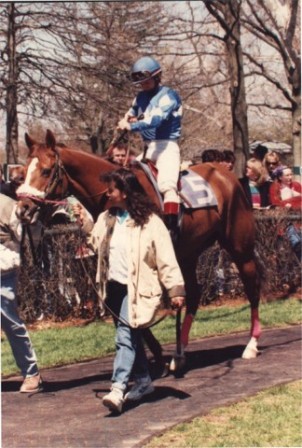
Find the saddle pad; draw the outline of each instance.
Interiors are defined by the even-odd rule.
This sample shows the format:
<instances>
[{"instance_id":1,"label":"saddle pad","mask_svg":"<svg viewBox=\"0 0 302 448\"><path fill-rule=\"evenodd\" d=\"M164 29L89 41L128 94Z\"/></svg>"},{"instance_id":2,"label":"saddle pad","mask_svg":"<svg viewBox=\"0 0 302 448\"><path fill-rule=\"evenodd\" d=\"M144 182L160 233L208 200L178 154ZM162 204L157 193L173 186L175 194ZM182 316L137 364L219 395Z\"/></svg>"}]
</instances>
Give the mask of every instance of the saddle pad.
<instances>
[{"instance_id":1,"label":"saddle pad","mask_svg":"<svg viewBox=\"0 0 302 448\"><path fill-rule=\"evenodd\" d=\"M181 197L185 208L196 208L211 207L219 205L218 204L216 197L209 183L199 175L193 171L188 169L181 173Z\"/></svg>"}]
</instances>

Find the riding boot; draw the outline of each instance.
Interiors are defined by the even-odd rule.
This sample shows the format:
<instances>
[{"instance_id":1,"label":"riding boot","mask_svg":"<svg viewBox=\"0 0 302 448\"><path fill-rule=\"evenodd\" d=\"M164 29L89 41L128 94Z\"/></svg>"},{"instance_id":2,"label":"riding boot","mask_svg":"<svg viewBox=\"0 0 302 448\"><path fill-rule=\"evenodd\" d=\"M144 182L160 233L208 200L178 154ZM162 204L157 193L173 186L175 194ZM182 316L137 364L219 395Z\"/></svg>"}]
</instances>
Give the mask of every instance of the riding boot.
<instances>
[{"instance_id":1,"label":"riding boot","mask_svg":"<svg viewBox=\"0 0 302 448\"><path fill-rule=\"evenodd\" d=\"M179 234L178 217L179 208L179 204L175 202L166 202L168 203L164 203L164 221L169 231L173 244L175 245L178 239Z\"/></svg>"}]
</instances>

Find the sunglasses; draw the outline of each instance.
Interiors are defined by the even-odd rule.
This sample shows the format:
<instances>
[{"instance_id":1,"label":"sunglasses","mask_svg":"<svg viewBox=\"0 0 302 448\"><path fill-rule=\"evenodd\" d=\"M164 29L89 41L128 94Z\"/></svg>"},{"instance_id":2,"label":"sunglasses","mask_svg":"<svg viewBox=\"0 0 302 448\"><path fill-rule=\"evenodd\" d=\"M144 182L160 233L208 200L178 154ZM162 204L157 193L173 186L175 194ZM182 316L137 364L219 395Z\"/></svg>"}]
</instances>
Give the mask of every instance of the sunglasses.
<instances>
[{"instance_id":1,"label":"sunglasses","mask_svg":"<svg viewBox=\"0 0 302 448\"><path fill-rule=\"evenodd\" d=\"M270 166L276 166L279 164L276 162L267 162L267 165Z\"/></svg>"}]
</instances>

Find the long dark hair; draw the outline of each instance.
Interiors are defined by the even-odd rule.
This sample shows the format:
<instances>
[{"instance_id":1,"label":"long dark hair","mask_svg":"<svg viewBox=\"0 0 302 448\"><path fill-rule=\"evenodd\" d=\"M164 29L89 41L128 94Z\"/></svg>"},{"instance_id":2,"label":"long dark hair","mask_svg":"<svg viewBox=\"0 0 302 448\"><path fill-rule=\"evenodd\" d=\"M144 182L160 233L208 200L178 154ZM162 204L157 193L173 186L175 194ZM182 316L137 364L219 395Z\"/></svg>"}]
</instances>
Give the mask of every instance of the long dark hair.
<instances>
[{"instance_id":1,"label":"long dark hair","mask_svg":"<svg viewBox=\"0 0 302 448\"><path fill-rule=\"evenodd\" d=\"M134 220L137 225L141 226L148 222L150 215L153 213L160 215L161 213L157 206L149 198L134 174L130 169L124 168L119 169L105 174L101 177L104 182L108 183L114 182L115 186L122 192L126 194L126 204L130 217Z\"/></svg>"}]
</instances>

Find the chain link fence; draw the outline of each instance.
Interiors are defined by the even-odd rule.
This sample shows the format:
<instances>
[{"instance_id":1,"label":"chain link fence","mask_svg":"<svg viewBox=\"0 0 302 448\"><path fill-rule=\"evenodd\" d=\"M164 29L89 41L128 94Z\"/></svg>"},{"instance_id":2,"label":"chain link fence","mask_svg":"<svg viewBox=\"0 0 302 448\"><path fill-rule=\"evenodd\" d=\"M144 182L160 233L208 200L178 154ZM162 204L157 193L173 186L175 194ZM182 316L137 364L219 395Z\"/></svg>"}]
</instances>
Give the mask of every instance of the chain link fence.
<instances>
[{"instance_id":1,"label":"chain link fence","mask_svg":"<svg viewBox=\"0 0 302 448\"><path fill-rule=\"evenodd\" d=\"M98 297L94 282L96 271L96 256L88 247L84 236L76 224L64 224L45 229L40 242L34 253L28 239L25 241L18 288L18 297L21 317L27 322L33 322L37 320L50 319L61 321L72 318L95 319L99 317ZM256 229L256 245L255 249L262 277L262 297L272 300L276 296L285 295L295 291L301 286L301 263L292 248L287 237L287 228L291 222L301 231L301 216L296 214L289 214L284 209L278 210L267 210L255 211ZM233 299L244 296L243 286L236 267L225 250L220 249L219 245L215 244L204 252L200 257L197 268L197 276L200 287L200 305L208 305L223 297Z\"/></svg>"}]
</instances>

